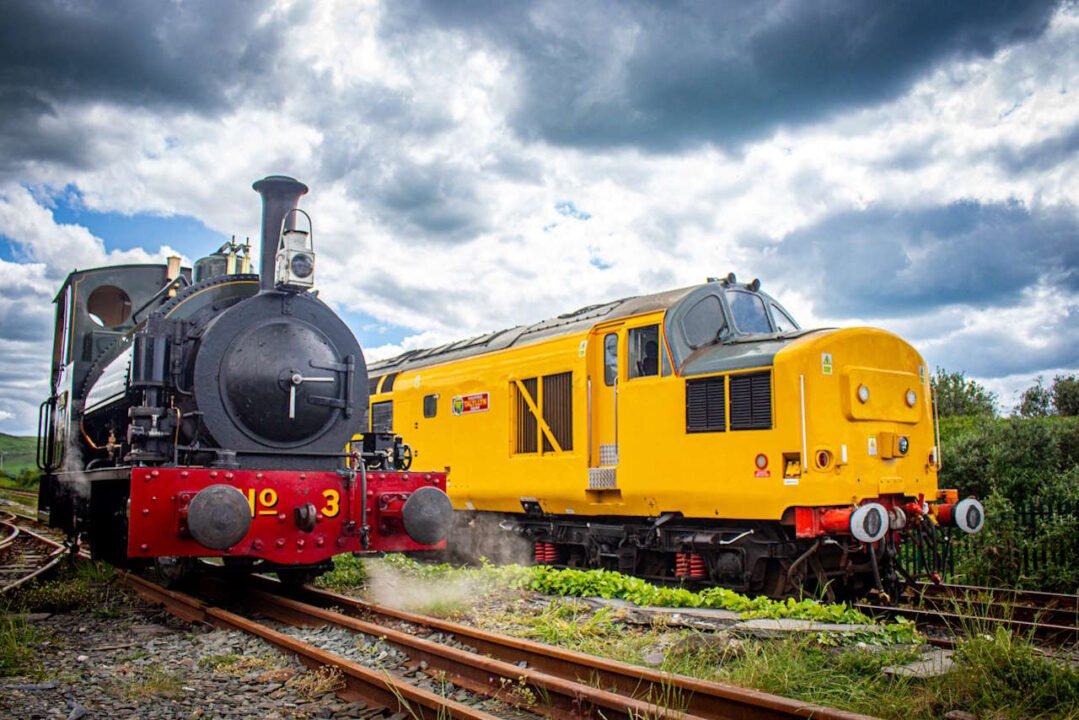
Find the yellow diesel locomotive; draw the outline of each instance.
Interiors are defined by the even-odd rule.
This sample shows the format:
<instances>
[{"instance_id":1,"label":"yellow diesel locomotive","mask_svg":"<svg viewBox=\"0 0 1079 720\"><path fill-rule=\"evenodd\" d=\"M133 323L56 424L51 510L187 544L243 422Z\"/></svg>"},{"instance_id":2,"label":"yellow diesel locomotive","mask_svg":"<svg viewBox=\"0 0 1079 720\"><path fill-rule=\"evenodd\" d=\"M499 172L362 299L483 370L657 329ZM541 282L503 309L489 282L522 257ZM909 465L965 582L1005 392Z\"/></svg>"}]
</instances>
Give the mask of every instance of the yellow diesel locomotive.
<instances>
[{"instance_id":1,"label":"yellow diesel locomotive","mask_svg":"<svg viewBox=\"0 0 1079 720\"><path fill-rule=\"evenodd\" d=\"M449 491L457 516L451 543L456 548L494 558L511 537L525 540L536 562L579 567L605 567L658 580L716 584L780 597L812 585L827 593L890 592L899 580L898 545L909 537L921 545L922 573L931 575L942 561L953 528L976 533L985 521L981 504L938 489L939 446L926 363L914 348L892 333L868 328L803 330L757 280L739 284L733 274L701 285L594 305L547 320L425 350L415 350L371 365L369 423L371 431L406 433L425 465L453 471Z\"/></svg>"}]
</instances>

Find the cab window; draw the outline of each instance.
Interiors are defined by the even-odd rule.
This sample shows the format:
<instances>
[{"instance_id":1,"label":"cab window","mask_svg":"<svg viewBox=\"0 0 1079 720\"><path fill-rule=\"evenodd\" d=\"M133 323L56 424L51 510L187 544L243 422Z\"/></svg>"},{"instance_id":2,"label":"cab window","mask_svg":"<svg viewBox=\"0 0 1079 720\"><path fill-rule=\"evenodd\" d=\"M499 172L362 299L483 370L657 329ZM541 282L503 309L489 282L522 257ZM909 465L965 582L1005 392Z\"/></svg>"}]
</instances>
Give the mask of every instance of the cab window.
<instances>
[{"instance_id":1,"label":"cab window","mask_svg":"<svg viewBox=\"0 0 1079 720\"><path fill-rule=\"evenodd\" d=\"M777 332L787 332L799 329L797 325L790 316L775 304L771 304L772 313Z\"/></svg>"},{"instance_id":2,"label":"cab window","mask_svg":"<svg viewBox=\"0 0 1079 720\"><path fill-rule=\"evenodd\" d=\"M393 431L393 401L385 401L371 404L371 431L377 433L381 432L386 433Z\"/></svg>"},{"instance_id":3,"label":"cab window","mask_svg":"<svg viewBox=\"0 0 1079 720\"><path fill-rule=\"evenodd\" d=\"M772 332L768 315L761 297L749 292L738 290L727 290L726 297L733 316L735 325L741 333L767 334Z\"/></svg>"},{"instance_id":4,"label":"cab window","mask_svg":"<svg viewBox=\"0 0 1079 720\"><path fill-rule=\"evenodd\" d=\"M660 356L659 335L659 325L651 325L644 327L630 329L628 333L629 349L629 378L635 378L659 375Z\"/></svg>"},{"instance_id":5,"label":"cab window","mask_svg":"<svg viewBox=\"0 0 1079 720\"><path fill-rule=\"evenodd\" d=\"M727 328L727 324L719 298L714 295L707 295L696 302L685 314L681 321L682 329L686 341L693 350L712 343L719 339Z\"/></svg>"},{"instance_id":6,"label":"cab window","mask_svg":"<svg viewBox=\"0 0 1079 720\"><path fill-rule=\"evenodd\" d=\"M615 332L604 336L604 381L607 386L611 386L615 385L617 378L618 352L618 336Z\"/></svg>"}]
</instances>

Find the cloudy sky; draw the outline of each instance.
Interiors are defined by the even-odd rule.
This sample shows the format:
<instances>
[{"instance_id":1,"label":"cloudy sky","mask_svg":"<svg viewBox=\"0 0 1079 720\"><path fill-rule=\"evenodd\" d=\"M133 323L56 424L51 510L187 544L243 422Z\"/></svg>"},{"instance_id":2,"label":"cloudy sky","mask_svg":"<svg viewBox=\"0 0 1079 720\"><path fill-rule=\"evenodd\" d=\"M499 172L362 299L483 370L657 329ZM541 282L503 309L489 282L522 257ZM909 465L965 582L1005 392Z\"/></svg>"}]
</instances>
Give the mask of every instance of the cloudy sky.
<instances>
[{"instance_id":1,"label":"cloudy sky","mask_svg":"<svg viewBox=\"0 0 1079 720\"><path fill-rule=\"evenodd\" d=\"M313 214L321 295L345 315L371 358L534 320L598 301L683 286L732 271L757 278L807 326L868 324L892 329L915 343L932 366L965 371L999 393L1005 410L1034 378L1079 369L1079 4L1030 0L867 2L860 0L767 0L755 3L621 1L617 2L290 2L6 0L0 13L0 432L31 434L46 386L53 294L73 267L207 254L230 235L256 236L261 204L250 183L273 172L294 175L312 187L302 206Z\"/></svg>"}]
</instances>

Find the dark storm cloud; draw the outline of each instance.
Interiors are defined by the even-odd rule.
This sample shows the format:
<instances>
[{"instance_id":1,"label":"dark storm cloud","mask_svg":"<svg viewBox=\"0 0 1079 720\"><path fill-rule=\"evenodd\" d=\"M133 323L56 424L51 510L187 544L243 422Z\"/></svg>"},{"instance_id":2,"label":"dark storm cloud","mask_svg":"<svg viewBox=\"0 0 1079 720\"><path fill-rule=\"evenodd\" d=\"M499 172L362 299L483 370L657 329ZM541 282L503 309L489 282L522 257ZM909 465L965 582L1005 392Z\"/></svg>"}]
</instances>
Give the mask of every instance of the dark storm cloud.
<instances>
[{"instance_id":1,"label":"dark storm cloud","mask_svg":"<svg viewBox=\"0 0 1079 720\"><path fill-rule=\"evenodd\" d=\"M512 119L519 135L572 146L634 145L665 151L708 141L727 146L770 135L779 126L817 121L842 110L867 106L893 98L947 58L988 56L1004 46L1035 38L1043 32L1057 4L1056 0L991 0L975 3L923 0L901 3L777 0L764 4L701 2L657 3L644 0L601 4L473 2L448 3L437 0L389 3L383 19L382 32L407 50L411 37L422 43L418 30L456 29L484 40L511 54L510 70L518 73L519 103Z\"/></svg>"},{"instance_id":2,"label":"dark storm cloud","mask_svg":"<svg viewBox=\"0 0 1079 720\"><path fill-rule=\"evenodd\" d=\"M377 163L363 163L346 181L350 194L365 205L380 222L396 232L438 243L466 242L489 229L489 205L480 188L485 181L476 171L445 160L427 163L412 163L400 155Z\"/></svg>"},{"instance_id":3,"label":"dark storm cloud","mask_svg":"<svg viewBox=\"0 0 1079 720\"><path fill-rule=\"evenodd\" d=\"M931 349L932 362L946 368L960 368L975 377L992 378L1033 374L1056 368L1076 368L1079 355L1079 325L1064 318L1040 318L1039 328L1043 330L1036 343L1017 342L1011 333L1011 328L1005 327L955 334ZM1073 305L1071 309L1073 315L1079 311L1079 306Z\"/></svg>"},{"instance_id":4,"label":"dark storm cloud","mask_svg":"<svg viewBox=\"0 0 1079 720\"><path fill-rule=\"evenodd\" d=\"M431 292L429 288L403 283L388 273L374 273L364 281L364 290L391 307L401 308L421 316L437 318L438 323L444 327L460 327L468 325L469 314L476 304L476 296L465 287L453 290L440 290L436 293Z\"/></svg>"},{"instance_id":5,"label":"dark storm cloud","mask_svg":"<svg viewBox=\"0 0 1079 720\"><path fill-rule=\"evenodd\" d=\"M964 202L942 207L900 210L877 208L840 214L785 236L780 243L761 249L758 261L765 277L781 277L792 286L800 286L811 297L817 312L826 316L899 317L950 305L967 305L978 308L1015 305L1024 289L1043 281L1069 293L1079 292L1079 214L1072 206L1031 210L1018 203L985 204Z\"/></svg>"},{"instance_id":6,"label":"dark storm cloud","mask_svg":"<svg viewBox=\"0 0 1079 720\"><path fill-rule=\"evenodd\" d=\"M47 305L42 308L36 305L28 307L22 298L13 300L0 296L0 336L6 341L13 340L20 341L39 342L49 339L50 335L51 307Z\"/></svg>"},{"instance_id":7,"label":"dark storm cloud","mask_svg":"<svg viewBox=\"0 0 1079 720\"><path fill-rule=\"evenodd\" d=\"M172 108L185 112L209 112L229 106L238 87L245 93L263 91L278 92L268 76L279 62L284 36L295 18L267 12L268 2L218 2L214 0L187 0L180 2L140 2L136 0L108 0L69 2L61 0L11 0L0 5L0 101L6 110L0 118L0 137L8 138L2 147L5 164L26 160L52 160L79 167L89 162L86 138L51 136L40 125L45 118L94 102L116 103L134 108Z\"/></svg>"},{"instance_id":8,"label":"dark storm cloud","mask_svg":"<svg viewBox=\"0 0 1079 720\"><path fill-rule=\"evenodd\" d=\"M997 162L1007 171L1014 174L1025 172L1043 172L1051 170L1058 165L1073 158L1079 150L1079 124L1059 135L1051 137L1026 147L1019 148L1010 146L1002 148L996 152Z\"/></svg>"}]
</instances>

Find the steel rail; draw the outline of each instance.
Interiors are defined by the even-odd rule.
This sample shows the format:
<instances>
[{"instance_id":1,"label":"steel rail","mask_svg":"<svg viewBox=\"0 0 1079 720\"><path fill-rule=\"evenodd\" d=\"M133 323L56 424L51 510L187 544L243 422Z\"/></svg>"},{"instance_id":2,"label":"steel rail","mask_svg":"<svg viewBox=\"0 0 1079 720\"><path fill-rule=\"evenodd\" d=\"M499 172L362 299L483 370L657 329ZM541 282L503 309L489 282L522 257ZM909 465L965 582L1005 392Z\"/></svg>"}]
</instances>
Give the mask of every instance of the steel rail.
<instances>
[{"instance_id":1,"label":"steel rail","mask_svg":"<svg viewBox=\"0 0 1079 720\"><path fill-rule=\"evenodd\" d=\"M974 602L984 602L988 599L995 603L1013 604L1073 613L1079 612L1079 594L1065 594L1009 588L999 588L950 584L919 583L911 588L912 595L920 599L970 599Z\"/></svg>"},{"instance_id":2,"label":"steel rail","mask_svg":"<svg viewBox=\"0 0 1079 720\"><path fill-rule=\"evenodd\" d=\"M67 548L62 544L38 534L26 528L5 520L0 520L0 525L11 529L10 535L0 545L0 549L11 549L15 547L16 541L28 541L32 545L46 546L49 550L43 562L29 572L21 575L14 580L0 585L0 595L8 592L39 576L55 567L65 556Z\"/></svg>"},{"instance_id":3,"label":"steel rail","mask_svg":"<svg viewBox=\"0 0 1079 720\"><path fill-rule=\"evenodd\" d=\"M295 655L304 665L314 668L325 666L336 668L341 672L346 685L345 697L407 712L418 720L450 718L465 720L496 720L497 716L423 689L392 673L375 671L339 656L321 649L228 610L212 606L192 596L163 588L132 573L118 571L122 582L148 601L163 605L169 612L190 622L209 624L220 628L239 631L259 637L279 649Z\"/></svg>"},{"instance_id":4,"label":"steel rail","mask_svg":"<svg viewBox=\"0 0 1079 720\"><path fill-rule=\"evenodd\" d=\"M30 499L36 502L38 498L38 492L34 490L25 490L16 488L0 487L0 494L16 495Z\"/></svg>"},{"instance_id":5,"label":"steel rail","mask_svg":"<svg viewBox=\"0 0 1079 720\"><path fill-rule=\"evenodd\" d=\"M966 614L939 609L875 605L856 602L852 607L873 616L904 617L924 625L942 624L953 632L994 627L1003 627L1011 632L1055 641L1073 641L1079 634L1075 625L1067 625L995 616Z\"/></svg>"},{"instance_id":6,"label":"steel rail","mask_svg":"<svg viewBox=\"0 0 1079 720\"><path fill-rule=\"evenodd\" d=\"M3 527L6 532L6 536L0 539L0 551L14 544L20 533L19 527L10 521L4 520L0 520L0 527Z\"/></svg>"},{"instance_id":7,"label":"steel rail","mask_svg":"<svg viewBox=\"0 0 1079 720\"><path fill-rule=\"evenodd\" d=\"M426 662L428 673L476 693L512 704L527 705L530 710L553 718L562 719L599 716L611 720L638 720L642 718L664 717L670 720L704 720L699 716L686 714L677 708L681 701L669 693L666 698L674 708L648 700L639 699L546 673L426 639L382 625L361 620L268 592L254 591L251 598L258 602L258 611L280 621L292 624L330 624L378 638L407 654L413 663ZM520 699L522 695L536 700L524 703Z\"/></svg>"},{"instance_id":8,"label":"steel rail","mask_svg":"<svg viewBox=\"0 0 1079 720\"><path fill-rule=\"evenodd\" d=\"M589 684L624 697L645 700L663 698L677 698L684 713L705 718L730 718L734 720L775 720L779 718L813 718L817 720L866 720L869 716L825 707L745 688L661 672L652 669L589 655L528 640L500 635L452 622L378 605L335 593L306 586L297 595L312 604L340 608L349 614L380 618L382 622L393 619L446 634L476 649L477 653L508 663L526 663L528 668L573 682ZM274 581L259 577L262 587L272 589L280 586Z\"/></svg>"},{"instance_id":9,"label":"steel rail","mask_svg":"<svg viewBox=\"0 0 1079 720\"><path fill-rule=\"evenodd\" d=\"M973 614L1031 623L1040 627L1071 628L1073 636L1079 636L1079 610L1076 603L1078 596L1000 588L989 588L955 585L925 586L913 588L916 606L935 610L952 611L962 614ZM1061 634L1055 628L1052 634Z\"/></svg>"}]
</instances>

